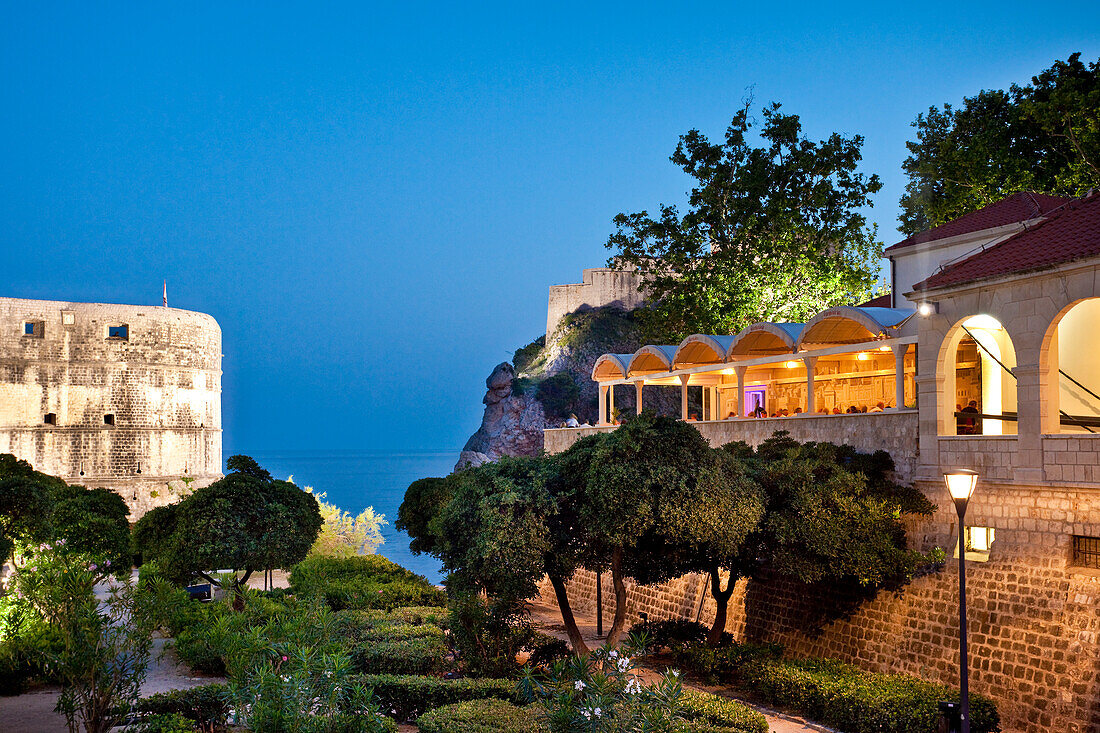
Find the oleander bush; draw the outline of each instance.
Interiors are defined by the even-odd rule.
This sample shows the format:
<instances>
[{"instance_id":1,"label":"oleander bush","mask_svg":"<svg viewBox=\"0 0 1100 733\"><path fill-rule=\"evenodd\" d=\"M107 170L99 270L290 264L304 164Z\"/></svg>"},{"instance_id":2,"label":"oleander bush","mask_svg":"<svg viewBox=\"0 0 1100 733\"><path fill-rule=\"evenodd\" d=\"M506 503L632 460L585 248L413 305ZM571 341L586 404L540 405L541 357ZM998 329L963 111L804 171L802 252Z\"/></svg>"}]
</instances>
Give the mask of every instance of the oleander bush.
<instances>
[{"instance_id":1,"label":"oleander bush","mask_svg":"<svg viewBox=\"0 0 1100 733\"><path fill-rule=\"evenodd\" d=\"M138 701L134 708L135 712L152 716L178 715L191 722L192 726L204 731L223 731L226 727L229 714L229 707L227 699L227 687L223 684L209 684L191 688L156 694Z\"/></svg>"},{"instance_id":2,"label":"oleander bush","mask_svg":"<svg viewBox=\"0 0 1100 733\"><path fill-rule=\"evenodd\" d=\"M355 671L365 674L393 674L438 675L448 670L451 664L448 658L448 649L442 637L422 637L392 641L364 641L351 649L351 659Z\"/></svg>"},{"instance_id":3,"label":"oleander bush","mask_svg":"<svg viewBox=\"0 0 1100 733\"><path fill-rule=\"evenodd\" d=\"M869 673L836 660L813 659L809 660L759 660L746 664L740 672L740 686L767 703L798 712L815 721L853 733L925 733L936 729L940 716L937 704L943 700L958 700L957 690L908 676ZM999 714L991 700L979 695L971 695L971 730L975 733L988 733L1000 730Z\"/></svg>"},{"instance_id":4,"label":"oleander bush","mask_svg":"<svg viewBox=\"0 0 1100 733\"><path fill-rule=\"evenodd\" d=\"M505 733L548 733L548 729L531 706L521 707L499 699L482 699L461 702L436 708L420 716L417 723L421 733Z\"/></svg>"},{"instance_id":5,"label":"oleander bush","mask_svg":"<svg viewBox=\"0 0 1100 733\"><path fill-rule=\"evenodd\" d=\"M315 556L300 562L292 569L289 579L291 590L298 596L314 595L322 598L335 612L347 609L390 609L412 606L446 606L446 596L444 592L430 584L427 579L408 570L379 555L368 555L343 558Z\"/></svg>"},{"instance_id":6,"label":"oleander bush","mask_svg":"<svg viewBox=\"0 0 1100 733\"><path fill-rule=\"evenodd\" d=\"M154 715L143 719L134 729L140 733L193 733L195 728L191 721L177 713Z\"/></svg>"},{"instance_id":7,"label":"oleander bush","mask_svg":"<svg viewBox=\"0 0 1100 733\"><path fill-rule=\"evenodd\" d=\"M515 702L519 702L514 681L509 679L471 678L446 679L414 675L379 674L375 675L363 675L358 678L363 685L372 689L374 696L382 711L400 721L415 720L427 711L455 703L490 698Z\"/></svg>"}]
</instances>

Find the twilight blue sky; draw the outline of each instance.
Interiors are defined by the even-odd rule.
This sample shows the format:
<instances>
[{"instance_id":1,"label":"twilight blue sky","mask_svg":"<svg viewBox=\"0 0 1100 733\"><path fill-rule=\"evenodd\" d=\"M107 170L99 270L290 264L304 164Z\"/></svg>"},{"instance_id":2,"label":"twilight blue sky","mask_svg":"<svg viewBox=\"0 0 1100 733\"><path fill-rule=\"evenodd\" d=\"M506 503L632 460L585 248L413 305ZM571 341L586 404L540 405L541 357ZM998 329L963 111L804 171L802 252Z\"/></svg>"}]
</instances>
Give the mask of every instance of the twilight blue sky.
<instances>
[{"instance_id":1,"label":"twilight blue sky","mask_svg":"<svg viewBox=\"0 0 1100 733\"><path fill-rule=\"evenodd\" d=\"M1078 50L1093 61L1100 53L1100 4L1093 2L1044 7L1029 3L823 3L563 4L283 3L5 4L0 49L0 296L156 304L167 276L171 305L212 313L224 329L224 440L228 449L458 448L479 423L485 375L544 329L547 285L577 281L582 267L600 265L614 214L681 201L689 181L667 161L679 134L693 127L718 137L751 84L758 102L781 101L814 134L864 134L866 170L880 173L886 184L871 213L888 243L894 242L901 166L914 115L930 106L1020 81Z\"/></svg>"}]
</instances>

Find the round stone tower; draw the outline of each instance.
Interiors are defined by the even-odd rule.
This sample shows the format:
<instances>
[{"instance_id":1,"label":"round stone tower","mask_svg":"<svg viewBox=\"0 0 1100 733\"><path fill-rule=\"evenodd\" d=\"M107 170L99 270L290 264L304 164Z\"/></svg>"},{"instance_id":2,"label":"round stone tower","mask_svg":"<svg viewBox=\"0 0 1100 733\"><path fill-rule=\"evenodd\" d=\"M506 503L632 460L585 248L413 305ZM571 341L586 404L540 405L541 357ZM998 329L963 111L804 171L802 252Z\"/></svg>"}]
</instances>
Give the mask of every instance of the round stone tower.
<instances>
[{"instance_id":1,"label":"round stone tower","mask_svg":"<svg viewBox=\"0 0 1100 733\"><path fill-rule=\"evenodd\" d=\"M172 502L181 494L221 478L221 330L209 315L166 307L78 303L0 298L0 453L11 453L29 462L37 470L60 477L70 483L113 489L127 501L134 519L152 507Z\"/></svg>"}]
</instances>

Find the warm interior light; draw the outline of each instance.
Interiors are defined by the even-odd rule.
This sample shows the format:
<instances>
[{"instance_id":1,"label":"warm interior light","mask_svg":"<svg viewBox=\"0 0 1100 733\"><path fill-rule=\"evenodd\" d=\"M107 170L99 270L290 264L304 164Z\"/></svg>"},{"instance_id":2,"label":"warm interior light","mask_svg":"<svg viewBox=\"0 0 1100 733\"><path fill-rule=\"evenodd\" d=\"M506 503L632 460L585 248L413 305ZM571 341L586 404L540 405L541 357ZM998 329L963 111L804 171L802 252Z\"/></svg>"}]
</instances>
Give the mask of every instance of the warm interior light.
<instances>
[{"instance_id":1,"label":"warm interior light","mask_svg":"<svg viewBox=\"0 0 1100 733\"><path fill-rule=\"evenodd\" d=\"M995 532L994 528L980 527L967 527L967 534L968 539L966 548L968 551L987 552L991 551L991 546L995 539Z\"/></svg>"},{"instance_id":2,"label":"warm interior light","mask_svg":"<svg viewBox=\"0 0 1100 733\"><path fill-rule=\"evenodd\" d=\"M949 473L945 472L944 477L947 488L950 494L954 500L959 500L968 501L972 495L975 488L978 476L977 472L965 469L959 469Z\"/></svg>"},{"instance_id":3,"label":"warm interior light","mask_svg":"<svg viewBox=\"0 0 1100 733\"><path fill-rule=\"evenodd\" d=\"M723 369L720 373L724 375L731 375L735 374L735 369L730 368L728 369Z\"/></svg>"},{"instance_id":4,"label":"warm interior light","mask_svg":"<svg viewBox=\"0 0 1100 733\"><path fill-rule=\"evenodd\" d=\"M797 367L799 362L791 360L793 361L789 361L785 362L785 367L788 369L793 369Z\"/></svg>"},{"instance_id":5,"label":"warm interior light","mask_svg":"<svg viewBox=\"0 0 1100 733\"><path fill-rule=\"evenodd\" d=\"M877 348L879 349L877 350L881 352L886 352L890 351L890 347L886 346L885 346Z\"/></svg>"},{"instance_id":6,"label":"warm interior light","mask_svg":"<svg viewBox=\"0 0 1100 733\"><path fill-rule=\"evenodd\" d=\"M856 359L859 361L866 361L870 359L870 355L865 352L861 352L857 354Z\"/></svg>"}]
</instances>

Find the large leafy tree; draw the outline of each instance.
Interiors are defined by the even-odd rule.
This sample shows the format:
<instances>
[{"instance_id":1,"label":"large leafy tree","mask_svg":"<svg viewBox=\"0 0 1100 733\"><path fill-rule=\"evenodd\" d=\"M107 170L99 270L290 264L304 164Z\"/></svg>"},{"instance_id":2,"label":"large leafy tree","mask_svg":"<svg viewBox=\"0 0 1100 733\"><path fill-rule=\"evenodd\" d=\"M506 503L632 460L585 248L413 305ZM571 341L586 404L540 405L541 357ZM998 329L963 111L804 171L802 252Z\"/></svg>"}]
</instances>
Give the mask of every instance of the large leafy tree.
<instances>
[{"instance_id":1,"label":"large leafy tree","mask_svg":"<svg viewBox=\"0 0 1100 733\"><path fill-rule=\"evenodd\" d=\"M964 99L961 106L932 107L915 119L916 140L907 143L910 154L902 166L909 179L901 201L900 230L908 235L934 227L1022 190L1077 197L1100 184L1100 61L1084 64L1077 52L1033 77L1030 84L999 90L985 90Z\"/></svg>"},{"instance_id":2,"label":"large leafy tree","mask_svg":"<svg viewBox=\"0 0 1100 733\"><path fill-rule=\"evenodd\" d=\"M863 137L834 134L817 142L804 135L798 115L785 114L777 103L764 108L758 125L749 102L733 118L722 141L712 142L696 129L682 135L671 160L695 180L685 212L664 204L654 216L645 211L615 216L616 231L606 243L618 262L639 268L654 305L642 313L651 337L673 341L695 332L733 333L754 321L800 321L826 307L847 301L872 289L882 245L863 213L882 186L878 176L859 172Z\"/></svg>"},{"instance_id":3,"label":"large leafy tree","mask_svg":"<svg viewBox=\"0 0 1100 733\"><path fill-rule=\"evenodd\" d=\"M317 537L322 521L316 497L289 482L275 480L250 458L235 455L226 462L230 472L224 478L198 490L178 503L150 511L138 522L134 530L135 549L147 559L155 560L165 573L181 582L197 574L213 581L207 572L224 567L243 572L236 582L239 589L255 570L290 567L305 558Z\"/></svg>"}]
</instances>

